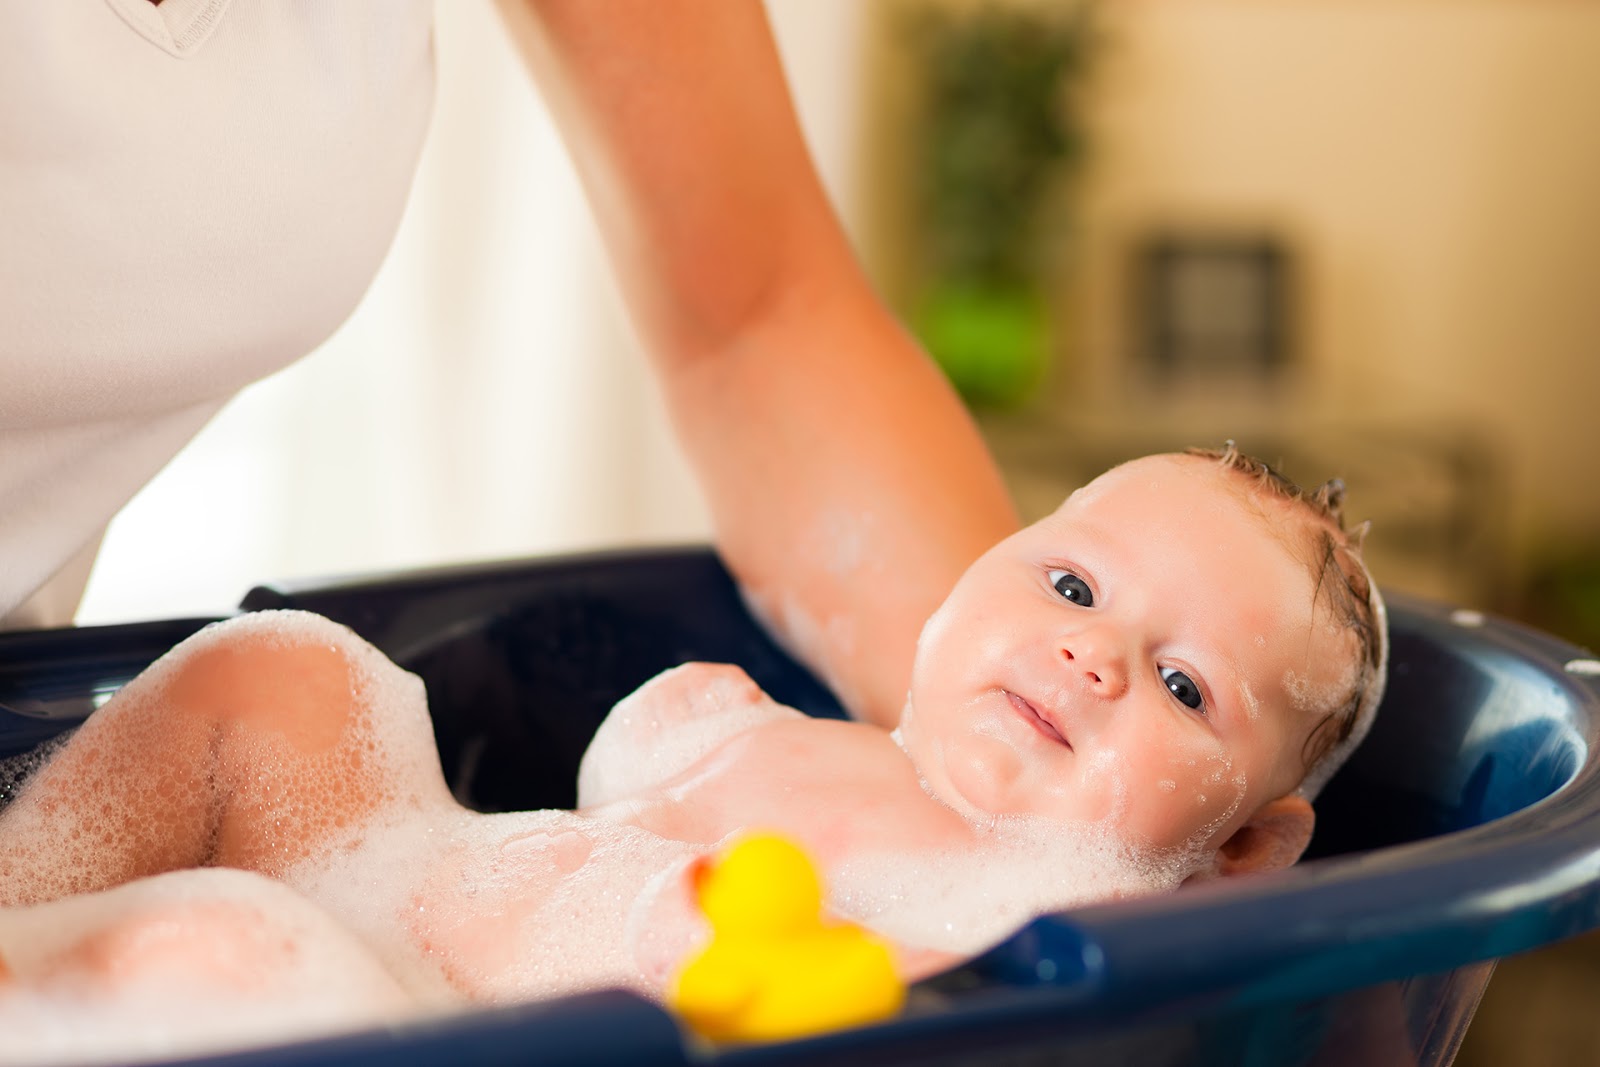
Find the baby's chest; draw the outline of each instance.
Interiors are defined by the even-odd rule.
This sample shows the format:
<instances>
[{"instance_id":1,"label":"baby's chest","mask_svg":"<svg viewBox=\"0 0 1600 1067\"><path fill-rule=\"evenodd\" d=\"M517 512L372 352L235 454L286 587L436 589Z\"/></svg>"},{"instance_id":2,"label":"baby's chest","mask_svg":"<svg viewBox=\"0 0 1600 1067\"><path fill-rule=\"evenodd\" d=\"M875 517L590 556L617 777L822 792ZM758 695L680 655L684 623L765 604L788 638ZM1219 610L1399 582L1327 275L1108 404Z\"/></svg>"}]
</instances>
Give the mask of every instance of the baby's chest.
<instances>
[{"instance_id":1,"label":"baby's chest","mask_svg":"<svg viewBox=\"0 0 1600 1067\"><path fill-rule=\"evenodd\" d=\"M882 846L908 825L906 781L886 770L881 751L865 737L859 724L809 721L776 723L751 731L727 743L682 776L642 796L623 813L627 820L664 836L709 847L743 830L776 830L798 839L822 862Z\"/></svg>"}]
</instances>

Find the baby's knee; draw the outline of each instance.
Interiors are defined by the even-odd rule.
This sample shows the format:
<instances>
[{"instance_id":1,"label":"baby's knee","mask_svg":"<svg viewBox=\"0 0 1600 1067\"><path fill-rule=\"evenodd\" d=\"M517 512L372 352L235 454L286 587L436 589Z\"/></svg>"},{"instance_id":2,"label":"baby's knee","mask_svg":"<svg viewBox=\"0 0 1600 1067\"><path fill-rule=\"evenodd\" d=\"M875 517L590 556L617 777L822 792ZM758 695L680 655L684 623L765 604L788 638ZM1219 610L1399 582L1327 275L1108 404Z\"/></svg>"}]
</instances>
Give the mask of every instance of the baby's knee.
<instances>
[{"instance_id":1,"label":"baby's knee","mask_svg":"<svg viewBox=\"0 0 1600 1067\"><path fill-rule=\"evenodd\" d=\"M373 1005L398 1005L409 999L375 957L335 920L286 885L249 872L219 868L173 872L101 893L42 906L31 918L48 922L54 947L34 948L15 981L35 988L68 990L114 1003L131 996L192 991L211 997L238 995L269 998L312 993Z\"/></svg>"},{"instance_id":2,"label":"baby's knee","mask_svg":"<svg viewBox=\"0 0 1600 1067\"><path fill-rule=\"evenodd\" d=\"M69 975L108 987L143 987L179 973L187 978L201 978L227 989L242 988L262 973L271 970L284 949L266 938L254 921L231 908L214 904L175 904L170 907L146 911L118 919L89 934L53 962L52 970L57 978Z\"/></svg>"},{"instance_id":3,"label":"baby's knee","mask_svg":"<svg viewBox=\"0 0 1600 1067\"><path fill-rule=\"evenodd\" d=\"M217 879L196 870L138 883L101 895L95 912L61 917L66 926L78 926L81 935L41 961L32 977L37 981L112 992L158 986L181 980L227 990L248 991L293 964L299 952L294 931L263 903L259 892L239 893L233 877Z\"/></svg>"},{"instance_id":4,"label":"baby's knee","mask_svg":"<svg viewBox=\"0 0 1600 1067\"><path fill-rule=\"evenodd\" d=\"M321 752L335 745L353 714L365 708L374 673L385 670L398 671L371 646L348 629L319 616L303 612L274 611L247 614L210 627L173 650L163 672L168 708L177 714L280 735L304 752Z\"/></svg>"}]
</instances>

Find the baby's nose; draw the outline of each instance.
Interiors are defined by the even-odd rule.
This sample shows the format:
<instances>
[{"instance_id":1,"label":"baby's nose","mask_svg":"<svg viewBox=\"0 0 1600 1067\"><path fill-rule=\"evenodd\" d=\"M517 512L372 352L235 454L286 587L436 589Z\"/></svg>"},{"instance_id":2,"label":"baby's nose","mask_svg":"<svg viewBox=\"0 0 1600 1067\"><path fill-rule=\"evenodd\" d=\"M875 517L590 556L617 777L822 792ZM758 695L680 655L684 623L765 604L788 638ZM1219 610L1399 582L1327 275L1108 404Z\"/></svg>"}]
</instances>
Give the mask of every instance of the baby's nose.
<instances>
[{"instance_id":1,"label":"baby's nose","mask_svg":"<svg viewBox=\"0 0 1600 1067\"><path fill-rule=\"evenodd\" d=\"M1091 692L1105 699L1116 699L1127 687L1128 674L1125 657L1116 641L1101 633L1082 633L1063 640L1060 647L1061 654L1070 669L1082 679Z\"/></svg>"}]
</instances>

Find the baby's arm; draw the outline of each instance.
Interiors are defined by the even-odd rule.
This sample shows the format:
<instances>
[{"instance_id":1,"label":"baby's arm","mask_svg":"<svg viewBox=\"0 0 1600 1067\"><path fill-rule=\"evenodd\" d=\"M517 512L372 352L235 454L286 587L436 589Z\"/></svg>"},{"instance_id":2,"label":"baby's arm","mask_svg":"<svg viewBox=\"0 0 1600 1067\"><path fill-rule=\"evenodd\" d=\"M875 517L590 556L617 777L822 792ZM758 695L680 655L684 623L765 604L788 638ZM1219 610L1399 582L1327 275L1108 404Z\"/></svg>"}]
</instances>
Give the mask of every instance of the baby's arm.
<instances>
[{"instance_id":1,"label":"baby's arm","mask_svg":"<svg viewBox=\"0 0 1600 1067\"><path fill-rule=\"evenodd\" d=\"M206 865L233 866L275 873L362 824L382 808L448 800L419 684L347 630L311 615L275 612L248 615L207 629L183 643L118 693L34 776L0 817L0 904L28 904L100 889L163 871Z\"/></svg>"},{"instance_id":2,"label":"baby's arm","mask_svg":"<svg viewBox=\"0 0 1600 1067\"><path fill-rule=\"evenodd\" d=\"M887 726L897 720L905 697L917 634L968 563L1017 526L1016 514L986 448L951 388L879 301L858 266L808 157L761 5L752 3L584 2L502 3L573 149L636 324L661 375L681 440L708 496L720 550L774 631L830 684L855 714Z\"/></svg>"},{"instance_id":3,"label":"baby's arm","mask_svg":"<svg viewBox=\"0 0 1600 1067\"><path fill-rule=\"evenodd\" d=\"M753 727L780 718L800 718L801 713L772 701L737 665L688 663L661 673L619 703L609 713L585 752L578 775L578 803L581 808L595 807L647 791L676 776L729 739Z\"/></svg>"}]
</instances>

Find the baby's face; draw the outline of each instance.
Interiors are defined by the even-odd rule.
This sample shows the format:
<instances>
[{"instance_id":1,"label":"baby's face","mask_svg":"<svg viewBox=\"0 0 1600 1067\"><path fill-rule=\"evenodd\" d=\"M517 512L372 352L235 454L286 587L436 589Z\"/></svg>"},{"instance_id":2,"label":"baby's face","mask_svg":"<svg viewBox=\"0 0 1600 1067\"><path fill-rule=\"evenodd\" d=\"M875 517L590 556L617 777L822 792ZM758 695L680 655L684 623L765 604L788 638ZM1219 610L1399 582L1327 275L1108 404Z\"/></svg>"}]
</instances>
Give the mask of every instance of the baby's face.
<instances>
[{"instance_id":1,"label":"baby's face","mask_svg":"<svg viewBox=\"0 0 1600 1067\"><path fill-rule=\"evenodd\" d=\"M921 635L901 740L934 793L967 814L1028 814L1105 827L1132 845L1215 849L1262 804L1293 790L1303 775L1302 745L1330 696L1347 691L1353 668L1349 639L1324 610L1313 610L1313 581L1308 565L1275 530L1299 522L1280 501L1256 498L1245 480L1200 457L1155 456L1117 467L1072 496L1056 513L996 545L970 567Z\"/></svg>"}]
</instances>

